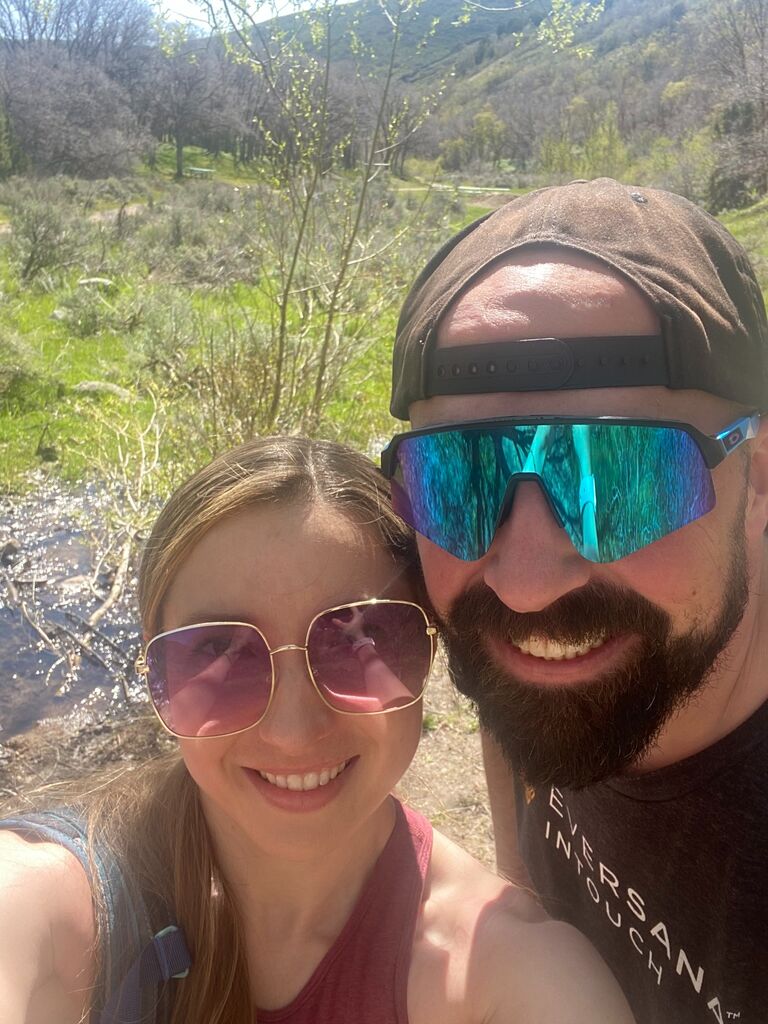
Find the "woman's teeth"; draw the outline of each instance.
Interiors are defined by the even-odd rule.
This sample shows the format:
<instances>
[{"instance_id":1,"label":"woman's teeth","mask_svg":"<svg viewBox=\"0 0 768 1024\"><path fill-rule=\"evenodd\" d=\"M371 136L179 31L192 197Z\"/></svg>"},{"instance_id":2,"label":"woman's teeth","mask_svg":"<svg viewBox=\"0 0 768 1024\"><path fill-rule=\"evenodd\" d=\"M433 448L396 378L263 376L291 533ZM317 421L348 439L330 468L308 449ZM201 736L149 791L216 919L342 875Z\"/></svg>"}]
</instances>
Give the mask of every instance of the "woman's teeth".
<instances>
[{"instance_id":1,"label":"woman's teeth","mask_svg":"<svg viewBox=\"0 0 768 1024\"><path fill-rule=\"evenodd\" d=\"M526 654L546 660L570 660L583 655L605 643L605 637L591 639L578 644L566 644L540 637L532 637L513 645Z\"/></svg>"},{"instance_id":2,"label":"woman's teeth","mask_svg":"<svg viewBox=\"0 0 768 1024\"><path fill-rule=\"evenodd\" d=\"M291 774L287 775L277 775L259 770L259 775L268 782L280 788L295 791L309 791L325 785L343 771L349 762L345 761L330 769L319 772L311 772L304 775Z\"/></svg>"}]
</instances>

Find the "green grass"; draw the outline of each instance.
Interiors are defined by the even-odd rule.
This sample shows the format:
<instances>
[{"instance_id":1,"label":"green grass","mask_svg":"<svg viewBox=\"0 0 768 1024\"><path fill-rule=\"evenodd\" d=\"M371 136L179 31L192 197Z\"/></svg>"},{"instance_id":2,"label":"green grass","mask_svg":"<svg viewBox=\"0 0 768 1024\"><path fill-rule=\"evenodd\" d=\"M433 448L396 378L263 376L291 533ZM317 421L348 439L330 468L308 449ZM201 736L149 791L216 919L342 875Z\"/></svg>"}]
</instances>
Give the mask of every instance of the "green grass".
<instances>
[{"instance_id":1,"label":"green grass","mask_svg":"<svg viewBox=\"0 0 768 1024\"><path fill-rule=\"evenodd\" d=\"M746 209L724 213L719 218L729 231L738 239L748 252L755 268L764 298L768 303L768 197Z\"/></svg>"},{"instance_id":2,"label":"green grass","mask_svg":"<svg viewBox=\"0 0 768 1024\"><path fill-rule=\"evenodd\" d=\"M133 335L106 330L84 337L68 334L65 326L48 318L55 296L31 296L25 301L25 317L12 317L23 345L24 369L0 400L0 492L24 489L30 469L42 468L72 482L102 475L116 463L120 429L127 429L126 445L136 442L139 429L149 420L153 407L150 392L167 406L190 403L189 393L173 379L164 366L148 367L145 356L137 353ZM264 298L242 284L218 294L191 293L189 306L201 324L210 323L230 310L235 303L253 317L264 316ZM165 453L169 463L186 473L211 456L211 450L201 446L198 456L178 436L178 426L166 436ZM80 393L76 387L86 381L116 385L128 393L125 399L103 391ZM199 366L207 356L198 349L187 349L184 358ZM40 447L54 450L55 463L46 463L39 454ZM161 285L156 291L170 300L173 289Z\"/></svg>"},{"instance_id":3,"label":"green grass","mask_svg":"<svg viewBox=\"0 0 768 1024\"><path fill-rule=\"evenodd\" d=\"M4 392L0 406L0 490L18 489L22 477L30 468L46 466L38 453L39 448L53 449L56 456L56 472L69 481L83 479L100 458L111 458L114 434L110 440L101 418L115 421L129 412L134 416L145 403L141 399L125 402L109 394L95 395L78 394L73 388L84 381L108 382L130 390L136 380L130 368L130 339L109 332L82 338L70 335L64 324L50 317L57 306L57 295L30 291L19 296L0 313L0 331L16 340L20 367L10 387ZM93 417L97 406L101 416Z\"/></svg>"},{"instance_id":4,"label":"green grass","mask_svg":"<svg viewBox=\"0 0 768 1024\"><path fill-rule=\"evenodd\" d=\"M193 419L198 418L197 437L210 424L196 404L194 388L210 371L209 337L226 338L225 321L234 318L235 332L243 330L244 317L260 325L273 321L276 309L258 280L267 270L259 264L254 280L231 279L217 287L184 279L184 264L229 241L236 223L228 214L218 212L197 182L168 187L161 176L172 171L172 149L165 146L153 189L160 198L126 238L118 239L108 226L93 228L89 252L76 267L43 273L38 281L23 285L11 260L11 236L0 235L0 482L0 493L29 487L29 471L38 468L77 482L116 463L119 426L135 434L152 414L151 392L157 395L172 422L165 440L168 469L182 473L210 455L204 440L191 443ZM388 415L391 345L399 304L419 263L403 263L397 271L384 268L376 280L386 281L393 301L365 327L372 347L351 359L325 408L324 432L371 452L401 425ZM721 219L751 253L762 287L768 289L768 198L749 209L727 213ZM443 197L443 219L427 249L492 209L478 195L456 201ZM248 380L239 388L242 353L230 364L229 396L249 408ZM84 381L100 381L123 388L131 396L126 401L110 393L82 394L75 388ZM215 165L217 177L234 169L230 158L208 159L202 151L190 150L187 155L193 166ZM103 273L115 283L102 297L77 284L79 277ZM176 209L182 220L182 242L175 249L168 239ZM301 325L299 309L292 310L292 331ZM404 211L411 200L405 192L396 199ZM57 461L45 463L40 453L45 448ZM365 305L353 317L371 316ZM292 421L281 429L296 429L300 424ZM225 408L215 412L220 418L232 411Z\"/></svg>"},{"instance_id":5,"label":"green grass","mask_svg":"<svg viewBox=\"0 0 768 1024\"><path fill-rule=\"evenodd\" d=\"M196 167L214 170L214 180L236 185L252 183L261 179L256 165L248 166L235 162L232 154L222 153L215 156L201 147L188 146L184 147L184 168ZM150 178L157 177L167 180L175 178L176 160L175 147L168 143L162 143L156 148L154 165L151 169L147 167L142 169L141 174Z\"/></svg>"},{"instance_id":6,"label":"green grass","mask_svg":"<svg viewBox=\"0 0 768 1024\"><path fill-rule=\"evenodd\" d=\"M238 422L248 436L250 411L270 392L258 384L265 364L258 354L261 338L278 313L266 282L271 273L258 256L250 264L242 254L258 242L258 224L245 201L217 185L190 180L161 190L160 200L126 222L120 235L111 221L79 222L85 233L74 266L51 266L31 282L21 283L13 251L20 239L7 234L0 238L0 492L19 491L33 485L30 470L41 469L71 481L105 475L115 466L120 429L129 432L133 444L152 411L150 391L158 397L167 423L164 462L176 473L187 472L207 459L215 448L237 441ZM397 312L392 304L365 324L365 353L351 359L323 412L322 432L367 449L395 427L388 413L390 346ZM347 322L364 320L383 290L389 303L397 300L392 281L405 282L413 264L407 261L396 271L375 273L371 286L358 288L360 306ZM124 388L127 399L104 392L83 394L76 388L87 380ZM298 300L288 316L291 338L305 325ZM216 358L216 381L223 384L220 399L213 400L210 386L211 358ZM67 184L58 200L78 210L80 199ZM81 277L106 277L113 283L101 289L77 283ZM298 386L308 392L314 382L315 364L310 361ZM301 429L301 420L281 419L278 429ZM210 280L196 275L210 265L216 270ZM52 205L38 202L39 218L44 218ZM403 220L394 211L388 215L396 228ZM319 336L317 328L308 337L313 345ZM403 213L408 216L408 198L403 196ZM201 152L189 154L202 165ZM424 214L415 221L423 230Z\"/></svg>"},{"instance_id":7,"label":"green grass","mask_svg":"<svg viewBox=\"0 0 768 1024\"><path fill-rule=\"evenodd\" d=\"M465 207L457 228L458 231L462 227L467 225L489 213L493 207L482 204L482 202L476 200L469 204Z\"/></svg>"}]
</instances>

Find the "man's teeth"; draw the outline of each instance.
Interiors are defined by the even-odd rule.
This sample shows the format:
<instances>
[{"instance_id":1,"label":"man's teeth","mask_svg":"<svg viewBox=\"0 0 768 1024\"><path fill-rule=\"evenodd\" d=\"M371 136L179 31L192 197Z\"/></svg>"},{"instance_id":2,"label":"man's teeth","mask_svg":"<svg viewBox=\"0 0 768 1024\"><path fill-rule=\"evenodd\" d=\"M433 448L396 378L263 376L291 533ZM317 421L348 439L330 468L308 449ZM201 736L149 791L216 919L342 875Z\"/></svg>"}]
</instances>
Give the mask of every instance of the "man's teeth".
<instances>
[{"instance_id":1,"label":"man's teeth","mask_svg":"<svg viewBox=\"0 0 768 1024\"><path fill-rule=\"evenodd\" d=\"M309 791L325 785L343 771L349 762L345 761L330 769L318 773L313 772L302 775L293 774L285 775L277 775L259 770L259 775L268 782L280 788L295 791Z\"/></svg>"},{"instance_id":2,"label":"man's teeth","mask_svg":"<svg viewBox=\"0 0 768 1024\"><path fill-rule=\"evenodd\" d=\"M605 637L591 639L578 644L566 644L540 637L533 637L514 644L521 652L546 660L569 660L583 655L605 643Z\"/></svg>"}]
</instances>

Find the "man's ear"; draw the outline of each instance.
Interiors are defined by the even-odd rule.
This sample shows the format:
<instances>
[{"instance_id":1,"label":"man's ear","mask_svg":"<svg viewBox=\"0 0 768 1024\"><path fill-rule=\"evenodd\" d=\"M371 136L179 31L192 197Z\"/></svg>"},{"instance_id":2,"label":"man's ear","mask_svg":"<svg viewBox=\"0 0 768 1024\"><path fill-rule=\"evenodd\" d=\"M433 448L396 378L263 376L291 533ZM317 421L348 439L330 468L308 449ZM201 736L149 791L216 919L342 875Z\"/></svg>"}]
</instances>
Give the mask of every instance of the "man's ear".
<instances>
[{"instance_id":1,"label":"man's ear","mask_svg":"<svg viewBox=\"0 0 768 1024\"><path fill-rule=\"evenodd\" d=\"M762 419L756 437L749 442L749 457L748 490L746 516L746 524L747 536L760 537L768 527L768 417Z\"/></svg>"}]
</instances>

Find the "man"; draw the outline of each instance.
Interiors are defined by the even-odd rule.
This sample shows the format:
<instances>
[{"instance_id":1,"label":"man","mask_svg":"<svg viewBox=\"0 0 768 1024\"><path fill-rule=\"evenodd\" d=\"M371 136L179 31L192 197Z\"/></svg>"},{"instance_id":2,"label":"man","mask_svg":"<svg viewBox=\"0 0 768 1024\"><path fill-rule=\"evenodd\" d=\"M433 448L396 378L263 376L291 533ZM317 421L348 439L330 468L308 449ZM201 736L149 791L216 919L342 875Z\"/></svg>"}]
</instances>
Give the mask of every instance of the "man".
<instances>
[{"instance_id":1,"label":"man","mask_svg":"<svg viewBox=\"0 0 768 1024\"><path fill-rule=\"evenodd\" d=\"M414 429L394 439L382 459L398 510L417 530L427 586L441 623L454 679L479 710L500 869L524 880L523 864L549 912L572 922L589 936L618 976L640 1024L768 1022L768 594L764 532L768 523L768 423L759 418L768 405L768 328L763 301L746 254L719 223L679 196L602 179L545 189L515 200L448 241L419 276L404 305L395 346L392 411Z\"/></svg>"}]
</instances>

